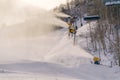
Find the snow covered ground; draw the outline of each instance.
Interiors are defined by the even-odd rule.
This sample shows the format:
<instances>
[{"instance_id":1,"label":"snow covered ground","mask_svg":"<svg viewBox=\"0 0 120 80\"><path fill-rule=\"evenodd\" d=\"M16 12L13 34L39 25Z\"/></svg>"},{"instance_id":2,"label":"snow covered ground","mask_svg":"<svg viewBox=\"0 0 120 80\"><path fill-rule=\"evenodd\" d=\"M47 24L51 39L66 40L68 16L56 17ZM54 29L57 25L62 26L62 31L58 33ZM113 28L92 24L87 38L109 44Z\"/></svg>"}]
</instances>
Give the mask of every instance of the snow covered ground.
<instances>
[{"instance_id":1,"label":"snow covered ground","mask_svg":"<svg viewBox=\"0 0 120 80\"><path fill-rule=\"evenodd\" d=\"M69 38L68 35L67 24L64 22L56 18L56 16L58 16L67 17L68 15L61 14L45 11L29 5L19 5L20 1L16 3L14 0L0 0L0 13L1 11L0 18L0 70L0 80L120 80L120 68L117 66L110 68L109 66L103 65L97 65L91 64L91 61L93 56L87 51L86 50L86 40L83 35L85 34L89 34L89 31L86 29L89 29L89 24L87 24L82 20L83 24L86 24L82 27L80 27L81 24L79 19L77 24L79 28L77 34L77 36L76 45L73 45L73 38ZM53 31L55 27L53 29L53 26L63 26L64 28L62 29ZM90 23L92 24L90 25L94 27L94 23ZM85 32L88 31L88 33Z\"/></svg>"},{"instance_id":2,"label":"snow covered ground","mask_svg":"<svg viewBox=\"0 0 120 80\"><path fill-rule=\"evenodd\" d=\"M85 30L88 25L86 25L81 28L79 28L77 36L77 44L75 45L73 45L73 39L68 37L67 30L66 28L38 37L18 39L6 39L8 40L1 39L0 44L0 69L0 80L120 80L120 76L119 78L120 72L118 71L120 71L119 67L115 67L111 68L108 66L100 65L95 65L90 63L92 56L88 52L84 50L85 44L86 43L84 38L80 37L79 36L79 35L84 33L83 30Z\"/></svg>"}]
</instances>

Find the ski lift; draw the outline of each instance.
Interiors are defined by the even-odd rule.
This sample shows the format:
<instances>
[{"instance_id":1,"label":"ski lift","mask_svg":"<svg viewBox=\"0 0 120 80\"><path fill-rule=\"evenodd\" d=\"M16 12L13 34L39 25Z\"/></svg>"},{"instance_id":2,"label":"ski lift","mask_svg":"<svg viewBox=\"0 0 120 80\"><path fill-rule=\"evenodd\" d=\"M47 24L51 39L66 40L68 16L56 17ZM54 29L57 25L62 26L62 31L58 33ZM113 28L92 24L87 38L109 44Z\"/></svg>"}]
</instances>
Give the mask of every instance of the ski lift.
<instances>
[{"instance_id":1,"label":"ski lift","mask_svg":"<svg viewBox=\"0 0 120 80\"><path fill-rule=\"evenodd\" d=\"M104 0L105 6L118 5L120 5L120 0Z\"/></svg>"},{"instance_id":2,"label":"ski lift","mask_svg":"<svg viewBox=\"0 0 120 80\"><path fill-rule=\"evenodd\" d=\"M88 21L97 20L101 19L100 18L100 16L96 15L92 15L94 16L86 16L85 15L84 20Z\"/></svg>"}]
</instances>

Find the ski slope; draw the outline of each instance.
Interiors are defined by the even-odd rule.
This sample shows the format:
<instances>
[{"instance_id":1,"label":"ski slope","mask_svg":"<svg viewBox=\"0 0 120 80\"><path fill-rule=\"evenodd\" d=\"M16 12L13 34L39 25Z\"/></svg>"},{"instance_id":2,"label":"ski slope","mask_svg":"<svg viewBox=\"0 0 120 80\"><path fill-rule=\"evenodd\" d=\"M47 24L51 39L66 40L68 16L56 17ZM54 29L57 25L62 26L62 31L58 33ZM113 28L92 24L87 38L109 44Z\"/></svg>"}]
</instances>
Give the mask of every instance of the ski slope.
<instances>
[{"instance_id":1,"label":"ski slope","mask_svg":"<svg viewBox=\"0 0 120 80\"><path fill-rule=\"evenodd\" d=\"M5 53L4 54L0 54L0 80L119 80L120 78L119 76L120 74L119 72L120 70L118 67L114 68L111 68L107 66L104 66L100 65L100 66L89 63L92 58L92 56L86 51L85 51L83 47L85 47L85 39L78 37L79 35L84 33L80 30L84 30L81 28L79 28L77 36L77 44L75 45L73 45L73 39L68 37L67 30L68 29L64 28L63 29L38 37L24 39L24 37L22 40L18 39L13 39L3 40L1 43L1 53Z\"/></svg>"}]
</instances>

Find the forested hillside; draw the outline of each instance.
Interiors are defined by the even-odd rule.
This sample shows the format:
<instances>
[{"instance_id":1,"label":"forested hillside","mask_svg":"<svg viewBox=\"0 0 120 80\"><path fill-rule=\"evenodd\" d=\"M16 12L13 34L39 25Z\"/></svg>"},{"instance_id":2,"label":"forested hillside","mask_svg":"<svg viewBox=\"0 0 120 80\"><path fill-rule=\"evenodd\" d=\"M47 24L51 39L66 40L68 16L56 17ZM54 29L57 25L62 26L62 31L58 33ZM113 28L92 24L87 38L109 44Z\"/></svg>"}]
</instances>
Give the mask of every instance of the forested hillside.
<instances>
[{"instance_id":1,"label":"forested hillside","mask_svg":"<svg viewBox=\"0 0 120 80\"><path fill-rule=\"evenodd\" d=\"M100 19L96 20L90 20L86 22L89 23L89 33L91 33L83 36L86 36L86 41L88 45L88 50L92 52L91 53L95 55L99 55L100 58L104 53L104 56L109 57L111 57L112 55L111 65L118 65L120 66L120 34L120 30L119 32L120 26L120 0L70 0L72 1L67 0L67 3L63 5L59 5L61 6L55 8L54 11L58 11L63 12L72 16L76 16L80 18L82 24L82 17L83 19L87 16L96 16L96 15L100 17ZM91 25L91 22L96 22L96 24L95 26Z\"/></svg>"}]
</instances>

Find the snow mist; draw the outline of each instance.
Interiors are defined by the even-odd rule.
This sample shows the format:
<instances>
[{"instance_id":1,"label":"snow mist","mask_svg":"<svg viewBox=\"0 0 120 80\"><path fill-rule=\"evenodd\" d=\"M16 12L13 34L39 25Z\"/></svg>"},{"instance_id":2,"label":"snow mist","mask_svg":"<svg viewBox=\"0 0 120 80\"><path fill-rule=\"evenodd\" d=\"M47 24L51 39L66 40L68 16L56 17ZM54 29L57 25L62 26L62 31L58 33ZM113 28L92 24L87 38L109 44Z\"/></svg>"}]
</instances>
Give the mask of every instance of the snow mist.
<instances>
[{"instance_id":1,"label":"snow mist","mask_svg":"<svg viewBox=\"0 0 120 80\"><path fill-rule=\"evenodd\" d=\"M1 13L0 15L1 19L0 17L1 21L0 19L1 24L0 22L1 26L0 24L1 30L0 28L1 32L0 37L10 37L8 38L13 37L11 38L18 37L34 37L39 36L44 33L50 32L50 31L54 30L55 26L66 26L66 23L56 18L53 12L43 10L33 6L29 5L26 5L22 6L17 4L19 3L15 1L17 0L2 0L3 1L0 1L1 5L0 3L1 7L0 11Z\"/></svg>"},{"instance_id":2,"label":"snow mist","mask_svg":"<svg viewBox=\"0 0 120 80\"><path fill-rule=\"evenodd\" d=\"M29 5L21 5L19 1L20 0L0 0L0 45L0 61L9 60L23 59L27 59L26 55L27 56L31 54L32 54L31 57L35 54L33 53L38 53L37 57L39 54L44 53L46 52L41 52L40 50L46 51L46 47L45 45L43 50L42 48L43 48L40 43L46 43L44 42L40 42L40 40L36 39L42 36L54 31L58 25L63 27L67 26L66 23L57 18L56 17L56 13L50 12L51 11L46 11L36 7ZM30 39L35 39L37 40L28 40ZM49 44L50 43L46 44L49 45ZM64 15L63 13L62 15ZM40 58L39 56L38 58ZM31 45L32 44L34 45Z\"/></svg>"}]
</instances>

